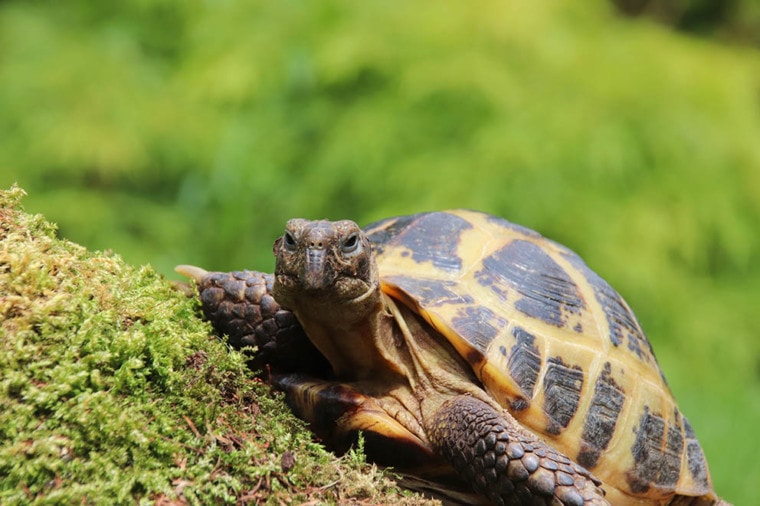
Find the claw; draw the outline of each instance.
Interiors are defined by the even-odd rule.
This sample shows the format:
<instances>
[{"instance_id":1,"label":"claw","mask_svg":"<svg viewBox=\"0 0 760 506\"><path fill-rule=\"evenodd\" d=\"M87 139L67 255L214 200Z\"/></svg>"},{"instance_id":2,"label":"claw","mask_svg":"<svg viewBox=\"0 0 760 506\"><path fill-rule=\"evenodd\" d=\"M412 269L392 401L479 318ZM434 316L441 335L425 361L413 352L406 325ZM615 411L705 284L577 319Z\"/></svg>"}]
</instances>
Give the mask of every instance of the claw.
<instances>
[{"instance_id":1,"label":"claw","mask_svg":"<svg viewBox=\"0 0 760 506\"><path fill-rule=\"evenodd\" d=\"M175 272L194 280L198 283L200 283L204 276L208 275L208 271L199 267L190 265L179 265L174 268Z\"/></svg>"}]
</instances>

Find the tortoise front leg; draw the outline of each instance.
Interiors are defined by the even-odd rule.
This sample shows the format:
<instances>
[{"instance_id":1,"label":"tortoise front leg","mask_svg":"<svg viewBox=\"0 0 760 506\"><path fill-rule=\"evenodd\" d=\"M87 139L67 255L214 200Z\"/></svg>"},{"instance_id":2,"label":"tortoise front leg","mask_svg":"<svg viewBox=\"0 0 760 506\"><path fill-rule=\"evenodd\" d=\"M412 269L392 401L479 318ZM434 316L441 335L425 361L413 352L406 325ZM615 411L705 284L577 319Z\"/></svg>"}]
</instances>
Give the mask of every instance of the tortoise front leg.
<instances>
[{"instance_id":1,"label":"tortoise front leg","mask_svg":"<svg viewBox=\"0 0 760 506\"><path fill-rule=\"evenodd\" d=\"M204 316L209 321L220 336L227 336L228 345L238 350L248 346L257 348L249 364L252 369L261 371L267 366L279 372L306 372L314 374L323 374L329 370L329 364L308 339L300 324L292 312L282 308L271 294L273 278L271 274L254 271L210 272L195 266L181 265L174 268L177 272L195 280Z\"/></svg>"},{"instance_id":2,"label":"tortoise front leg","mask_svg":"<svg viewBox=\"0 0 760 506\"><path fill-rule=\"evenodd\" d=\"M429 431L430 438L437 451L446 458L467 482L471 483L476 491L486 496L496 504L519 505L537 504L590 505L608 504L597 480L587 471L521 428L507 413L501 413L481 400L468 396L460 396L444 403L434 416Z\"/></svg>"}]
</instances>

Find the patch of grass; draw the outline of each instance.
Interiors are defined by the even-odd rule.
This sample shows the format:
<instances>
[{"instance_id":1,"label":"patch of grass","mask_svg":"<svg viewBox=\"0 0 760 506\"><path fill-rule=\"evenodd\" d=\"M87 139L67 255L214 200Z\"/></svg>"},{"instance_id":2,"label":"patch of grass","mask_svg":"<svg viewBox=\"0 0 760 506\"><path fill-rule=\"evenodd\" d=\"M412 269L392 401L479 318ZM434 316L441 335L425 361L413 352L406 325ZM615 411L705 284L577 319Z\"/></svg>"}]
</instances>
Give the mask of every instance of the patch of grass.
<instances>
[{"instance_id":1,"label":"patch of grass","mask_svg":"<svg viewBox=\"0 0 760 506\"><path fill-rule=\"evenodd\" d=\"M340 459L324 450L267 386L257 381L246 367L244 358L213 337L196 315L195 302L175 292L151 267L131 267L114 254L90 252L78 245L56 238L56 228L41 216L25 214L20 204L25 192L17 186L0 193L0 406L0 504L168 504L345 502L417 504L425 501L400 492L385 473L366 463L360 450Z\"/></svg>"}]
</instances>

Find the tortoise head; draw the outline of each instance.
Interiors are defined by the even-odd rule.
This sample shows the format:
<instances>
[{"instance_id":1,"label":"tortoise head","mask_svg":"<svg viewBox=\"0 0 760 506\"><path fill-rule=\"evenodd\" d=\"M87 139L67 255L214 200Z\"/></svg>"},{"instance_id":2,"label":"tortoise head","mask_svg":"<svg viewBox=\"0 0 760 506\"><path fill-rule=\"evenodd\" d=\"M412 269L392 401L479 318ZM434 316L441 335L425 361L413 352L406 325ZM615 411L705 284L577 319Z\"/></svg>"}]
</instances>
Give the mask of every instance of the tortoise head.
<instances>
[{"instance_id":1,"label":"tortoise head","mask_svg":"<svg viewBox=\"0 0 760 506\"><path fill-rule=\"evenodd\" d=\"M283 306L296 310L305 304L319 306L359 302L378 290L378 276L369 240L357 224L349 220L337 221L293 219L287 222L285 233L274 242L273 252L276 258L274 290L275 297Z\"/></svg>"}]
</instances>

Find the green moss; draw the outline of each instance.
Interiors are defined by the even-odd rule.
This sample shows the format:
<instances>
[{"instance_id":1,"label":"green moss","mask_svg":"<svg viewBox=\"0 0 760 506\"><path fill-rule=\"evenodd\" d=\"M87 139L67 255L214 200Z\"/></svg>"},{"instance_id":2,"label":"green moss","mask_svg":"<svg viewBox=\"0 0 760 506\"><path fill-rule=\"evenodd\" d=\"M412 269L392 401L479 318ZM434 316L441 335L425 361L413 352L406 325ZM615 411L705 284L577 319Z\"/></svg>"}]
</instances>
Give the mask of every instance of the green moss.
<instances>
[{"instance_id":1,"label":"green moss","mask_svg":"<svg viewBox=\"0 0 760 506\"><path fill-rule=\"evenodd\" d=\"M41 216L25 214L19 204L25 192L17 186L0 193L0 400L0 504L145 503L163 499L185 503L321 501L332 502L352 498L377 502L406 501L385 475L352 453L341 461L313 442L305 428L266 387L252 377L240 355L209 335L209 328L196 317L195 303L179 294L150 267L130 267L116 255L91 252L55 237L55 228ZM283 460L293 457L293 464L283 467Z\"/></svg>"}]
</instances>

